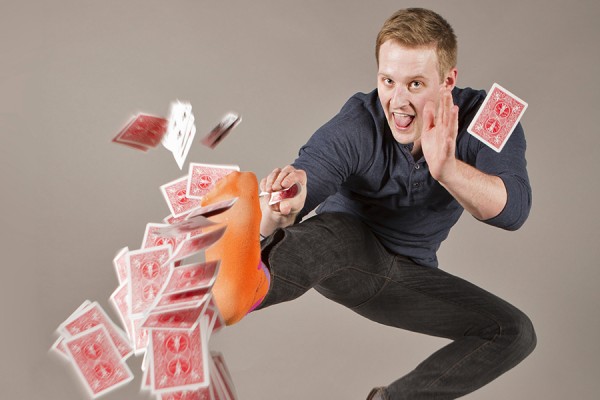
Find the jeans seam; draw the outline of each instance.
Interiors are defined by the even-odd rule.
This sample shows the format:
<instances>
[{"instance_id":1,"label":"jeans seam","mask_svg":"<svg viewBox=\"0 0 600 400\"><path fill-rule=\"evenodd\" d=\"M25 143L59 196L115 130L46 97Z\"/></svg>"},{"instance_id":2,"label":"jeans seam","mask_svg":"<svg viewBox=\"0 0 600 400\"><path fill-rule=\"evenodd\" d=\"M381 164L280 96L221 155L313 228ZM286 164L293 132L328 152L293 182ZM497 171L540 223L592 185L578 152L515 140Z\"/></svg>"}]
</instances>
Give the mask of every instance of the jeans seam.
<instances>
[{"instance_id":1,"label":"jeans seam","mask_svg":"<svg viewBox=\"0 0 600 400\"><path fill-rule=\"evenodd\" d=\"M394 263L394 259L393 257L390 263L390 268L387 269L387 275L382 275L379 273L375 273L367 271L356 264L353 264L341 267L332 272L314 284L315 286L320 285L324 281L330 278L338 273L343 270L352 270L360 272L366 275L372 276L384 279L386 281L374 294L364 301L354 306L348 307L348 308L353 310L362 306L369 302L378 296L383 290L387 284L390 280L389 275Z\"/></svg>"},{"instance_id":2,"label":"jeans seam","mask_svg":"<svg viewBox=\"0 0 600 400\"><path fill-rule=\"evenodd\" d=\"M497 337L501 335L501 333L497 333L492 339L488 340L477 348L465 356L448 368L434 380L424 387L431 387L434 385L450 373L455 370L466 362L466 360L483 350L483 348L495 342ZM502 330L501 326L499 329Z\"/></svg>"},{"instance_id":3,"label":"jeans seam","mask_svg":"<svg viewBox=\"0 0 600 400\"><path fill-rule=\"evenodd\" d=\"M471 310L466 308L461 304L448 299L444 299L434 295L409 286L394 279L386 278L390 281L402 286L406 289L419 293L428 297L436 299L436 300L451 304L462 309L470 312L474 312L492 321L498 328L498 332L490 339L448 368L433 381L426 385L426 387L432 387L434 384L464 363L469 358L480 351L485 347L495 342L498 336L501 336L503 331L502 324L492 316L487 313L480 310Z\"/></svg>"}]
</instances>

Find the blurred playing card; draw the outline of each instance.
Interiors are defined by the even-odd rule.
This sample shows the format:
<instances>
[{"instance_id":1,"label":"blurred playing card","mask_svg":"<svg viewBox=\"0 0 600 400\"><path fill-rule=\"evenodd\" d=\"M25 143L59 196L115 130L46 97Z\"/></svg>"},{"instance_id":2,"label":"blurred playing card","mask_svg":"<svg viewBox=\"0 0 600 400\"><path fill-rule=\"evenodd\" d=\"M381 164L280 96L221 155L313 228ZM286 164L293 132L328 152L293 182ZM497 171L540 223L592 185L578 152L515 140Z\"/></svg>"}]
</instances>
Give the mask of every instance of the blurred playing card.
<instances>
[{"instance_id":1,"label":"blurred playing card","mask_svg":"<svg viewBox=\"0 0 600 400\"><path fill-rule=\"evenodd\" d=\"M220 330L225 326L225 322L222 317L214 301L214 297L212 295L208 302L208 306L205 312L209 319L210 319L209 332L212 333L216 332Z\"/></svg>"},{"instance_id":2,"label":"blurred playing card","mask_svg":"<svg viewBox=\"0 0 600 400\"><path fill-rule=\"evenodd\" d=\"M198 289L175 294L168 294L160 295L149 309L149 314L153 314L169 312L198 307L208 302L211 295L210 288L204 288L202 289Z\"/></svg>"},{"instance_id":3,"label":"blurred playing card","mask_svg":"<svg viewBox=\"0 0 600 400\"><path fill-rule=\"evenodd\" d=\"M152 362L151 380L154 391L158 393L167 391L193 389L209 385L208 368L208 357L206 345L201 335L200 323L193 330L185 332L178 330L150 330L150 347Z\"/></svg>"},{"instance_id":4,"label":"blurred playing card","mask_svg":"<svg viewBox=\"0 0 600 400\"><path fill-rule=\"evenodd\" d=\"M215 400L232 400L227 389L220 372L216 366L215 360L211 356L209 360L210 368L211 387L213 390L213 395Z\"/></svg>"},{"instance_id":5,"label":"blurred playing card","mask_svg":"<svg viewBox=\"0 0 600 400\"><path fill-rule=\"evenodd\" d=\"M132 325L134 354L137 355L143 354L146 352L149 341L149 330L141 326L146 318L145 314L138 317L133 319L132 320Z\"/></svg>"},{"instance_id":6,"label":"blurred playing card","mask_svg":"<svg viewBox=\"0 0 600 400\"><path fill-rule=\"evenodd\" d=\"M239 199L237 197L225 200L217 202L201 207L192 210L184 219L191 219L197 216L204 216L205 218L209 218L215 215L217 215L230 209L235 203Z\"/></svg>"},{"instance_id":7,"label":"blurred playing card","mask_svg":"<svg viewBox=\"0 0 600 400\"><path fill-rule=\"evenodd\" d=\"M113 142L122 144L144 151L157 146L161 141L165 135L167 128L168 121L164 118L143 114L138 114L132 118L126 126L113 138Z\"/></svg>"},{"instance_id":8,"label":"blurred playing card","mask_svg":"<svg viewBox=\"0 0 600 400\"><path fill-rule=\"evenodd\" d=\"M126 255L129 251L128 247L125 247L118 251L118 252L113 260L113 265L118 278L120 284L128 280L128 268Z\"/></svg>"},{"instance_id":9,"label":"blurred playing card","mask_svg":"<svg viewBox=\"0 0 600 400\"><path fill-rule=\"evenodd\" d=\"M161 237L166 239L174 236L181 237L185 237L186 234L196 231L201 234L202 228L206 228L217 224L200 215L195 216L195 217L178 222L171 225L164 225L158 228L155 233Z\"/></svg>"},{"instance_id":10,"label":"blurred playing card","mask_svg":"<svg viewBox=\"0 0 600 400\"><path fill-rule=\"evenodd\" d=\"M185 308L174 311L170 311L162 313L158 313L150 314L142 324L142 328L153 329L187 330L193 329L200 319L200 317L208 306L208 302L206 302L196 307Z\"/></svg>"},{"instance_id":11,"label":"blurred playing card","mask_svg":"<svg viewBox=\"0 0 600 400\"><path fill-rule=\"evenodd\" d=\"M494 83L483 103L480 107L475 117L467 129L469 133L476 137L489 147L499 153L503 148L526 109L528 104L516 96L496 83Z\"/></svg>"},{"instance_id":12,"label":"blurred playing card","mask_svg":"<svg viewBox=\"0 0 600 400\"><path fill-rule=\"evenodd\" d=\"M229 370L226 365L223 355L219 352L211 352L211 356L219 376L223 384L224 389L225 393L229 398L233 400L237 399L237 395L235 389Z\"/></svg>"},{"instance_id":13,"label":"blurred playing card","mask_svg":"<svg viewBox=\"0 0 600 400\"><path fill-rule=\"evenodd\" d=\"M102 308L97 302L93 302L84 308L71 318L63 323L58 329L65 334L65 337L73 336L90 329L99 325L103 325L106 329L111 339L114 343L122 358L127 358L133 353L133 349L129 344L125 334L108 316Z\"/></svg>"},{"instance_id":14,"label":"blurred playing card","mask_svg":"<svg viewBox=\"0 0 600 400\"><path fill-rule=\"evenodd\" d=\"M115 310L119 317L125 329L129 339L133 341L134 336L133 335L131 323L132 323L130 316L131 312L130 307L130 300L127 298L129 293L128 290L128 282L123 282L111 295L109 298L109 301Z\"/></svg>"},{"instance_id":15,"label":"blurred playing card","mask_svg":"<svg viewBox=\"0 0 600 400\"><path fill-rule=\"evenodd\" d=\"M200 235L189 238L182 242L174 252L168 262L173 262L187 258L210 246L222 237L225 231L226 227L224 226Z\"/></svg>"},{"instance_id":16,"label":"blurred playing card","mask_svg":"<svg viewBox=\"0 0 600 400\"><path fill-rule=\"evenodd\" d=\"M176 231L172 225L165 224L147 223L145 232L141 248L147 248L165 245L165 244L170 246L172 251L176 249L178 245L188 237L187 233L192 230L187 231L181 230ZM165 230L170 233L171 234L165 234Z\"/></svg>"},{"instance_id":17,"label":"blurred playing card","mask_svg":"<svg viewBox=\"0 0 600 400\"><path fill-rule=\"evenodd\" d=\"M203 138L201 142L205 145L211 148L215 148L241 121L241 116L235 113L230 112L224 116L218 125L207 135Z\"/></svg>"},{"instance_id":18,"label":"blurred playing card","mask_svg":"<svg viewBox=\"0 0 600 400\"><path fill-rule=\"evenodd\" d=\"M132 251L128 253L130 269L129 292L129 297L131 301L131 311L132 315L139 315L145 312L149 306L151 306L169 275L170 271L173 267L172 263L167 262L171 253L169 244L161 246Z\"/></svg>"},{"instance_id":19,"label":"blurred playing card","mask_svg":"<svg viewBox=\"0 0 600 400\"><path fill-rule=\"evenodd\" d=\"M220 179L232 172L240 170L239 166L233 165L222 165L195 163L190 163L187 187L187 197L194 199L200 199L208 193Z\"/></svg>"},{"instance_id":20,"label":"blurred playing card","mask_svg":"<svg viewBox=\"0 0 600 400\"><path fill-rule=\"evenodd\" d=\"M171 110L168 122L167 132L162 142L165 147L172 152L177 163L181 170L184 163L194 138L196 130L194 117L191 104L178 101L171 104Z\"/></svg>"},{"instance_id":21,"label":"blurred playing card","mask_svg":"<svg viewBox=\"0 0 600 400\"><path fill-rule=\"evenodd\" d=\"M160 186L160 189L165 199L173 217L178 217L188 213L192 210L201 206L201 200L190 198L187 193L188 179L188 175L185 176Z\"/></svg>"},{"instance_id":22,"label":"blurred playing card","mask_svg":"<svg viewBox=\"0 0 600 400\"><path fill-rule=\"evenodd\" d=\"M199 317L202 311L202 306L196 307L162 313L150 314L142 325L143 328L153 329L188 330L194 327L198 323Z\"/></svg>"},{"instance_id":23,"label":"blurred playing card","mask_svg":"<svg viewBox=\"0 0 600 400\"><path fill-rule=\"evenodd\" d=\"M166 392L159 394L159 400L216 400L211 398L209 386L195 390L186 390L182 391Z\"/></svg>"},{"instance_id":24,"label":"blurred playing card","mask_svg":"<svg viewBox=\"0 0 600 400\"><path fill-rule=\"evenodd\" d=\"M65 345L73 361L79 376L82 378L86 388L93 398L100 396L116 388L125 384L133 379L133 375L127 365L121 357L106 329L103 325L99 325L94 328L85 331L78 335L72 337L65 340Z\"/></svg>"},{"instance_id":25,"label":"blurred playing card","mask_svg":"<svg viewBox=\"0 0 600 400\"><path fill-rule=\"evenodd\" d=\"M216 279L217 274L220 262L216 260L211 261L180 266L174 269L166 284L162 294L167 295L177 294L199 289L204 289L212 287Z\"/></svg>"},{"instance_id":26,"label":"blurred playing card","mask_svg":"<svg viewBox=\"0 0 600 400\"><path fill-rule=\"evenodd\" d=\"M51 347L51 350L62 357L65 360L70 360L70 355L67 350L65 344L65 338L61 335L53 344Z\"/></svg>"}]
</instances>

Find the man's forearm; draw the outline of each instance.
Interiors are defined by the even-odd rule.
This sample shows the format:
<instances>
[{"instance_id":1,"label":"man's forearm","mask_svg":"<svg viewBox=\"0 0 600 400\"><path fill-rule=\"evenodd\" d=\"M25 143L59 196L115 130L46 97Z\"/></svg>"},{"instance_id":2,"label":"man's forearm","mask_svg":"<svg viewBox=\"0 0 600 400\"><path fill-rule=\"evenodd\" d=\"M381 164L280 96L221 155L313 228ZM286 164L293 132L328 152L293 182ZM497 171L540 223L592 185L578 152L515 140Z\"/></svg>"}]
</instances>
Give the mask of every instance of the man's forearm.
<instances>
[{"instance_id":1,"label":"man's forearm","mask_svg":"<svg viewBox=\"0 0 600 400\"><path fill-rule=\"evenodd\" d=\"M457 159L455 172L445 177L445 181L440 183L461 205L466 210L479 220L486 220L497 216L505 207L507 200L507 192L504 183L501 178L487 174Z\"/></svg>"}]
</instances>

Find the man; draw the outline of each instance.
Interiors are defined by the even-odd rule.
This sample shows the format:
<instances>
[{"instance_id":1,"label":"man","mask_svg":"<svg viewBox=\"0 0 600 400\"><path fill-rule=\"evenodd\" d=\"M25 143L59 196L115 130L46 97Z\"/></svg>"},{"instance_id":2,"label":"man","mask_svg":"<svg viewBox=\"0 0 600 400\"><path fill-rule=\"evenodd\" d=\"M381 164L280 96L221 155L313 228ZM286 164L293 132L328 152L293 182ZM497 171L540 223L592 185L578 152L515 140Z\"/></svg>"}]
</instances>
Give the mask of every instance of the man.
<instances>
[{"instance_id":1,"label":"man","mask_svg":"<svg viewBox=\"0 0 600 400\"><path fill-rule=\"evenodd\" d=\"M376 53L378 68L376 91L354 95L334 118L318 130L301 149L295 162L268 175L260 183L261 191L279 191L298 183L302 189L296 197L269 206L264 198L261 203L260 236L265 239L259 256L257 239L239 239L258 232L256 179L246 174L232 174L206 199L205 204L233 195L241 197L240 206L220 218L229 222L228 235L208 256L223 257L222 270L215 286L215 298L228 323L235 323L249 311L296 298L311 288L375 322L454 340L403 377L385 387L374 388L367 399L454 399L480 388L523 360L535 348L536 338L530 319L505 301L465 281L439 270L436 251L464 209L482 222L508 230L519 229L529 214L531 194L526 168L524 132L519 124L500 154L493 151L465 131L486 95L481 91L456 88L456 39L450 24L432 11L421 9L400 10L386 21L377 38ZM302 218L317 206L317 215L299 223Z\"/></svg>"}]
</instances>

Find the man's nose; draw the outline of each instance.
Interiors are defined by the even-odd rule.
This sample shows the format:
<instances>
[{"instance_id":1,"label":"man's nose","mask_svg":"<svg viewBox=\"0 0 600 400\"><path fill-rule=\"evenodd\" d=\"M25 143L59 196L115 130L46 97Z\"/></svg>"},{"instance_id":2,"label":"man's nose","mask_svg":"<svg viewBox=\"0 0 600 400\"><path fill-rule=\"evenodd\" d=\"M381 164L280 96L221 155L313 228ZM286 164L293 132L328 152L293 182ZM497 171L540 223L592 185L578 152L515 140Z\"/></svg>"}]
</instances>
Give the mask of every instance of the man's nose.
<instances>
[{"instance_id":1,"label":"man's nose","mask_svg":"<svg viewBox=\"0 0 600 400\"><path fill-rule=\"evenodd\" d=\"M399 85L394 88L394 90L392 94L391 105L396 108L401 108L408 105L410 102L410 92L405 88Z\"/></svg>"}]
</instances>

